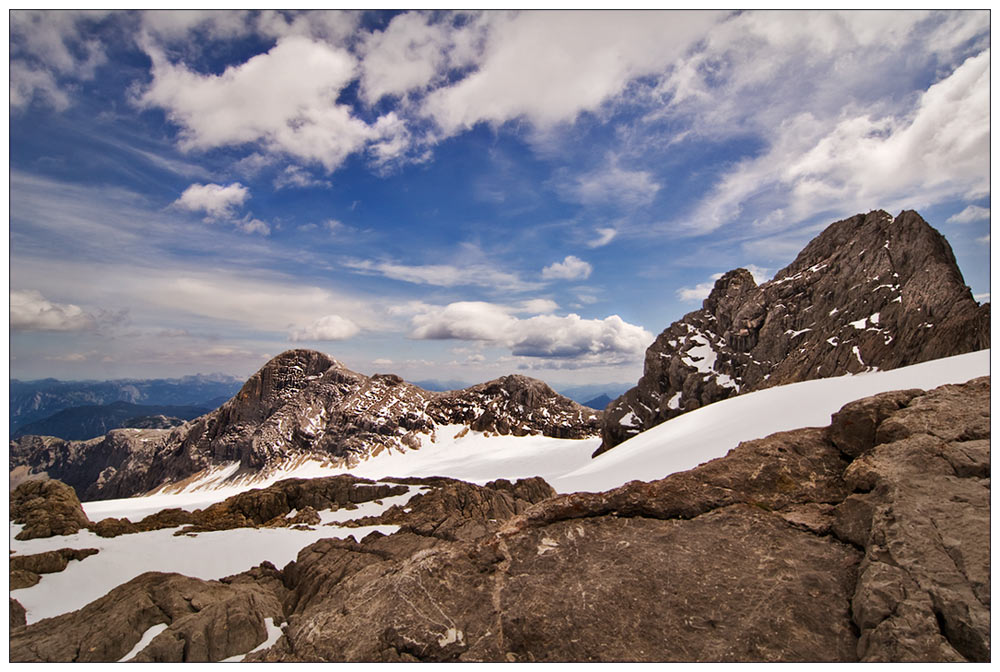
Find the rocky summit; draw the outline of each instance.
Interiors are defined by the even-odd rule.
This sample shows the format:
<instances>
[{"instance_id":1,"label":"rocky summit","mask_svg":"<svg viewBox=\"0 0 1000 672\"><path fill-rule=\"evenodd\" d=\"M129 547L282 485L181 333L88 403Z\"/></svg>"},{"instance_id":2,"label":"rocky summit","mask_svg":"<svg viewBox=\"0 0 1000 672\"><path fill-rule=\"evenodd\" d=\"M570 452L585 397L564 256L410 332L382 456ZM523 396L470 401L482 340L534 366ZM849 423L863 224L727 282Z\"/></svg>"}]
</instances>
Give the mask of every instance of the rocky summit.
<instances>
[{"instance_id":1,"label":"rocky summit","mask_svg":"<svg viewBox=\"0 0 1000 672\"><path fill-rule=\"evenodd\" d=\"M10 443L12 480L43 474L71 485L84 501L130 496L181 481L212 466L239 462L241 474L259 474L305 456L336 466L351 467L384 451L416 449L435 437L435 430L442 425L462 425L479 432L520 436L538 434L559 438L583 438L599 434L601 414L557 394L544 382L515 374L453 392L429 392L388 373L368 376L351 371L327 355L311 350L292 350L275 357L250 378L236 396L214 411L174 429L119 429L90 441L65 441L51 437L26 436Z\"/></svg>"},{"instance_id":2,"label":"rocky summit","mask_svg":"<svg viewBox=\"0 0 1000 672\"><path fill-rule=\"evenodd\" d=\"M342 475L319 483L285 482L192 515L202 523L240 519L245 526L267 525L292 507L348 505L407 487L421 488L403 507L389 507L376 520L401 526L389 536L374 532L359 541L326 538L305 547L282 569L269 563L214 581L147 571L79 610L25 625L22 605L11 600L11 661L116 661L133 654L136 661L219 661L233 656L253 661L990 661L990 379L981 378L959 385L888 392L845 405L827 427L788 431L740 444L726 456L655 482L633 482L608 492L556 495L540 478L475 485L449 479L398 479L383 493L364 480ZM57 486L41 489L25 484L22 499L31 497L65 507Z\"/></svg>"},{"instance_id":3,"label":"rocky summit","mask_svg":"<svg viewBox=\"0 0 1000 672\"><path fill-rule=\"evenodd\" d=\"M895 218L882 210L835 222L807 245L793 262L759 287L749 271L739 268L721 276L700 310L689 313L663 331L645 353L644 372L637 385L605 408L599 454L649 428L688 411L742 393L799 381L895 368L990 347L990 304L979 306L965 284L947 240L913 211L904 211Z\"/></svg>"}]
</instances>

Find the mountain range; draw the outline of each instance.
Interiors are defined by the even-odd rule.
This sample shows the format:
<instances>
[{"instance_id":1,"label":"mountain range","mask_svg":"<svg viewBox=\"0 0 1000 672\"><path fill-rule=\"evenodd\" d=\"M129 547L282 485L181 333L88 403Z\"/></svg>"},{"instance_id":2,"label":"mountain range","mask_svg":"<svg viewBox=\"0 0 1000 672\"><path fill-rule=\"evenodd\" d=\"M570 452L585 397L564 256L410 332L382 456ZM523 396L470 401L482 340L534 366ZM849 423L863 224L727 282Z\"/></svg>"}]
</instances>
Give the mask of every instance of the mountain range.
<instances>
[{"instance_id":1,"label":"mountain range","mask_svg":"<svg viewBox=\"0 0 1000 672\"><path fill-rule=\"evenodd\" d=\"M362 375L320 352L293 349L272 359L216 410L169 429L117 429L85 442L30 435L11 441L12 581L22 598L11 602L11 660L505 661L610 660L980 661L989 659L989 336L989 304L980 307L964 284L947 241L915 212L871 212L833 223L771 280L758 286L746 268L723 274L702 306L666 328L647 350L643 378L601 412L559 395L543 382L516 374L451 391L430 391L390 374Z\"/></svg>"}]
</instances>

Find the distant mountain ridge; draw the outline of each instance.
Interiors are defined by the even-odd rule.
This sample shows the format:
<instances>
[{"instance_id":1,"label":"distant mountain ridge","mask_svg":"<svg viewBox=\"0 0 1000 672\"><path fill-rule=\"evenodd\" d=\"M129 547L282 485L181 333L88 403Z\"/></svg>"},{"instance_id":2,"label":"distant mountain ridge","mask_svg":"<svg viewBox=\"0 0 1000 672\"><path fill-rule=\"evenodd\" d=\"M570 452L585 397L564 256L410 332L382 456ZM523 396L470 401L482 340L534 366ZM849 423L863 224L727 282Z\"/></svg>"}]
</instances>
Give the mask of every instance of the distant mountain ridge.
<instances>
[{"instance_id":1,"label":"distant mountain ridge","mask_svg":"<svg viewBox=\"0 0 1000 672\"><path fill-rule=\"evenodd\" d=\"M50 416L65 409L82 406L105 405L120 401L136 404L180 406L193 406L215 409L234 395L244 382L240 379L222 374L199 374L180 378L162 379L124 379L104 381L63 381L51 378L31 381L12 379L10 383L10 428L12 433L27 424Z\"/></svg>"},{"instance_id":2,"label":"distant mountain ridge","mask_svg":"<svg viewBox=\"0 0 1000 672\"><path fill-rule=\"evenodd\" d=\"M391 374L364 375L352 371L323 353L307 350L291 350L272 359L246 382L236 396L211 413L171 430L114 429L103 438L82 442L64 442L50 437L26 436L11 443L11 470L47 474L74 487L82 499L103 499L135 495L183 479L214 466L239 462L239 474L255 474L305 457L348 467L383 452L419 449L424 441L433 441L437 427L463 424L468 430L518 436L537 434L559 438L595 437L600 432L600 413L559 395L541 381L515 374L453 392L432 392L410 384Z\"/></svg>"},{"instance_id":3,"label":"distant mountain ridge","mask_svg":"<svg viewBox=\"0 0 1000 672\"><path fill-rule=\"evenodd\" d=\"M73 407L65 409L45 418L22 425L10 436L15 439L25 435L51 436L71 440L84 440L101 436L111 430L125 427L164 428L172 427L210 412L212 408L193 406L170 406L133 404L122 400L110 404Z\"/></svg>"},{"instance_id":4,"label":"distant mountain ridge","mask_svg":"<svg viewBox=\"0 0 1000 672\"><path fill-rule=\"evenodd\" d=\"M721 276L700 310L689 313L663 331L646 351L644 373L636 386L614 401L605 411L599 454L643 431L683 413L738 394L793 382L899 367L990 347L990 305L978 305L963 279L948 241L913 211L903 211L895 218L881 210L853 216L830 225L772 280L758 287L749 271L740 268Z\"/></svg>"}]
</instances>

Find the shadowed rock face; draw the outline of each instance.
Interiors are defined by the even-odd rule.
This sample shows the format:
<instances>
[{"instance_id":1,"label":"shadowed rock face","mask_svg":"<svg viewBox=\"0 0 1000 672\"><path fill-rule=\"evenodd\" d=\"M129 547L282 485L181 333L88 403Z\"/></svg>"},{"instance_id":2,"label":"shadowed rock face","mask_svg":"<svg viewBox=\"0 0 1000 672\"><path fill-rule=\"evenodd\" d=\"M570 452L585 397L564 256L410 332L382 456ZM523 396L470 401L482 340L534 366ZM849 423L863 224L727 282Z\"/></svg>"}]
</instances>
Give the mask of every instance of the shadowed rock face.
<instances>
[{"instance_id":1,"label":"shadowed rock face","mask_svg":"<svg viewBox=\"0 0 1000 672\"><path fill-rule=\"evenodd\" d=\"M403 526L395 535L372 534L361 541L325 539L307 547L282 571L266 565L220 582L203 582L174 575L143 575L80 611L12 630L11 659L24 660L118 659L154 623L170 623L137 660L216 660L252 649L265 640L264 619L287 623L277 644L246 659L273 661L710 661L982 661L990 659L989 498L989 378L930 391L890 392L846 405L827 428L806 428L743 443L724 457L656 482L633 482L607 492L554 496L540 479L477 486L448 479L398 479L398 483L429 488L403 508L390 508L378 520ZM104 622L116 643L95 640Z\"/></svg>"},{"instance_id":2,"label":"shadowed rock face","mask_svg":"<svg viewBox=\"0 0 1000 672\"><path fill-rule=\"evenodd\" d=\"M722 276L700 310L688 314L662 332L646 352L644 374L636 386L606 407L598 454L647 429L683 413L738 394L782 384L877 369L886 370L989 347L989 305L979 306L965 285L948 242L914 211L904 211L894 219L882 210L836 222L806 246L793 263L777 273L774 279L758 287L748 270L737 269Z\"/></svg>"},{"instance_id":3,"label":"shadowed rock face","mask_svg":"<svg viewBox=\"0 0 1000 672\"><path fill-rule=\"evenodd\" d=\"M216 464L240 462L241 472L255 474L278 466L287 460L308 456L349 467L382 451L419 448L421 441L431 437L439 425L464 424L477 431L518 435L540 434L560 438L585 438L600 433L600 413L558 395L543 382L516 374L454 392L431 392L407 383L395 375L381 374L370 377L355 373L321 352L294 349L276 357L249 379L237 395L214 412L171 430L115 430L102 438L84 442L69 442L47 437L28 436L11 443L11 468L43 472L74 487L85 501L135 495L184 479Z\"/></svg>"}]
</instances>

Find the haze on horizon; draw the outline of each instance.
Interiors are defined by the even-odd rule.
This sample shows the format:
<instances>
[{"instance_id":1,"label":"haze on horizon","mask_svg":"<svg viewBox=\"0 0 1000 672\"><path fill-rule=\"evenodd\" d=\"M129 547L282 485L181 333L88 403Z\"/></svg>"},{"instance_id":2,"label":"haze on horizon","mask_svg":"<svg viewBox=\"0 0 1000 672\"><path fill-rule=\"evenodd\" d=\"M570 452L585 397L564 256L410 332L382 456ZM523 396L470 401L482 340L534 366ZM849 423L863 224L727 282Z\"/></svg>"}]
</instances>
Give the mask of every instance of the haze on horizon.
<instances>
[{"instance_id":1,"label":"haze on horizon","mask_svg":"<svg viewBox=\"0 0 1000 672\"><path fill-rule=\"evenodd\" d=\"M293 347L318 348L360 373L395 372L406 378L480 381L518 371L558 385L636 381L646 347L665 326L699 306L719 274L741 265L766 281L829 223L863 211L914 209L946 236L978 301L989 301L990 218L990 16L985 11L537 12L11 11L10 22L10 377L98 379L172 377L216 371L245 378L272 356Z\"/></svg>"}]
</instances>

